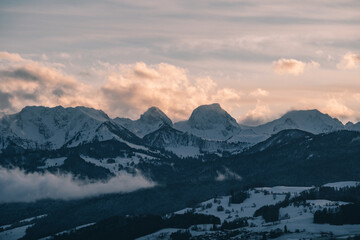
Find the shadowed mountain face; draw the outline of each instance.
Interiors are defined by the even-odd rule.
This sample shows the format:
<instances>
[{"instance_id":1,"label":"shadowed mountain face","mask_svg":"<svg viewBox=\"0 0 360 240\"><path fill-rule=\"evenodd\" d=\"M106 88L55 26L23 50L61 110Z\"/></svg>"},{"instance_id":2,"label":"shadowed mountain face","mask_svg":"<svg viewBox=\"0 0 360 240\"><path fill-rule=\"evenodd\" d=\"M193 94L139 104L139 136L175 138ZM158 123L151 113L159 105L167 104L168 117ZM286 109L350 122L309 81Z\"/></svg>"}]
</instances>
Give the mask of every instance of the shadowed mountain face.
<instances>
[{"instance_id":1,"label":"shadowed mountain face","mask_svg":"<svg viewBox=\"0 0 360 240\"><path fill-rule=\"evenodd\" d=\"M172 122L159 108L155 107L150 107L147 111L142 114L141 115L139 119L134 121L130 119L126 118L115 118L114 121L120 125L128 129L138 136L141 137L145 136L145 135L155 131L161 127L164 124L172 126Z\"/></svg>"},{"instance_id":2,"label":"shadowed mountain face","mask_svg":"<svg viewBox=\"0 0 360 240\"><path fill-rule=\"evenodd\" d=\"M189 119L185 121L175 123L174 127L179 130L191 133L195 135L206 139L215 140L226 140L234 135L239 134L241 130L235 119L229 115L226 111L221 108L219 104L215 103L210 105L204 105L200 106L193 111Z\"/></svg>"}]
</instances>

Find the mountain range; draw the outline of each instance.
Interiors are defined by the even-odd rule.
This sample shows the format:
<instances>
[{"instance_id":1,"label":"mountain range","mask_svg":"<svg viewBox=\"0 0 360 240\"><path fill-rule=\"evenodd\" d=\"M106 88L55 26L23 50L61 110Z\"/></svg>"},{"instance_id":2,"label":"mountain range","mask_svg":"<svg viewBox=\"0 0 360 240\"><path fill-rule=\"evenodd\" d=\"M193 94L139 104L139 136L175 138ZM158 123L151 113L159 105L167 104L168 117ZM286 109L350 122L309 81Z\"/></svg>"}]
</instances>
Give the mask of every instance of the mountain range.
<instances>
[{"instance_id":1,"label":"mountain range","mask_svg":"<svg viewBox=\"0 0 360 240\"><path fill-rule=\"evenodd\" d=\"M344 126L339 120L317 110L308 110L290 111L278 119L258 126L249 126L239 125L236 120L216 103L200 106L194 110L188 120L173 123L169 117L157 107L151 107L136 120L125 118L119 118L112 119L103 111L85 107L65 108L60 106L52 108L38 106L26 107L16 114L2 116L0 120L0 152L10 145L15 145L24 149L35 149L52 150L79 146L88 143L114 140L124 143L133 148L152 147L172 152L179 156L195 156L207 153L215 153L222 154L223 152L238 153L249 147L265 140L274 134L287 129L297 129L314 134L327 133L341 130L360 131L360 123L348 123Z\"/></svg>"},{"instance_id":2,"label":"mountain range","mask_svg":"<svg viewBox=\"0 0 360 240\"><path fill-rule=\"evenodd\" d=\"M314 134L327 133L342 130L360 131L360 123L354 124L349 122L344 126L339 120L316 110L306 110L292 111L273 121L254 127L239 125L236 120L216 103L200 106L194 110L188 120L174 123L159 108L151 107L136 120L125 118L118 118L112 119L103 111L85 107L65 108L60 106L52 108L38 106L26 107L18 113L3 116L0 121L0 151L7 148L11 144L27 149L42 149L49 150L79 146L86 143L114 140L134 146L149 146L168 150L180 156L194 156L204 153L210 153L227 151L238 152L248 147L265 140L274 134L287 129L298 129Z\"/></svg>"}]
</instances>

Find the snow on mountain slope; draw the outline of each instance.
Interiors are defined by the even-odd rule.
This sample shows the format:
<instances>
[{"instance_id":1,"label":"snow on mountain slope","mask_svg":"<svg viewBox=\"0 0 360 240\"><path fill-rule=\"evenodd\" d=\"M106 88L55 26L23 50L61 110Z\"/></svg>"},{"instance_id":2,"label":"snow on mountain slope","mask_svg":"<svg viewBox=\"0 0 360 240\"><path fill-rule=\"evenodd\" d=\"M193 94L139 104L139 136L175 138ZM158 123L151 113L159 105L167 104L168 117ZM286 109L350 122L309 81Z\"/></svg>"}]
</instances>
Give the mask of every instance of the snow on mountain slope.
<instances>
[{"instance_id":1,"label":"snow on mountain slope","mask_svg":"<svg viewBox=\"0 0 360 240\"><path fill-rule=\"evenodd\" d=\"M175 123L174 126L177 129L181 131L187 132L205 139L216 140L224 140L228 139L234 135L238 134L241 130L235 119L232 117L224 110L221 107L217 102L213 104L200 106L193 111L190 117L187 121L183 121Z\"/></svg>"},{"instance_id":2,"label":"snow on mountain slope","mask_svg":"<svg viewBox=\"0 0 360 240\"><path fill-rule=\"evenodd\" d=\"M304 131L315 134L326 133L345 129L345 127L339 120L335 118L331 118L328 114L324 114L319 111L315 109L316 110L301 110L291 111L287 113L280 118L270 122L257 126L253 127L247 126L246 129L229 139L228 141L233 142L242 141L252 143L257 143L263 141L272 135L277 133L283 130L292 129L296 129ZM351 127L351 124L349 124L349 131ZM360 124L359 129L360 131Z\"/></svg>"},{"instance_id":3,"label":"snow on mountain slope","mask_svg":"<svg viewBox=\"0 0 360 240\"><path fill-rule=\"evenodd\" d=\"M291 111L287 113L280 118L268 123L252 128L255 133L260 134L266 134L270 135L286 129L297 129L301 130L315 134L325 133L344 129L344 125L336 118L332 118L328 115L324 114L317 110L300 110L296 111Z\"/></svg>"},{"instance_id":4,"label":"snow on mountain slope","mask_svg":"<svg viewBox=\"0 0 360 240\"><path fill-rule=\"evenodd\" d=\"M159 108L155 107L150 107L147 111L142 114L139 119L134 121L130 119L126 118L115 118L114 121L122 126L123 126L131 131L135 134L140 137L142 137L149 133L153 132L158 129L164 124L166 124L172 126L172 122Z\"/></svg>"},{"instance_id":5,"label":"snow on mountain slope","mask_svg":"<svg viewBox=\"0 0 360 240\"><path fill-rule=\"evenodd\" d=\"M247 146L246 144L234 143L228 143L224 141L207 140L186 132L179 131L166 124L165 124L156 131L146 135L143 139L146 143L154 147L158 148L162 148L172 152L179 156L194 156L199 155L205 152L208 153L221 153L221 151L228 151L232 152L236 151L240 151Z\"/></svg>"},{"instance_id":6,"label":"snow on mountain slope","mask_svg":"<svg viewBox=\"0 0 360 240\"><path fill-rule=\"evenodd\" d=\"M94 165L108 169L108 170L116 175L122 173L122 170L128 166L133 166L139 163L140 160L148 162L159 160L156 158L145 154L139 153L135 153L130 156L120 156L113 158L104 158L98 159L83 155L79 156L87 162L93 163Z\"/></svg>"},{"instance_id":7,"label":"snow on mountain slope","mask_svg":"<svg viewBox=\"0 0 360 240\"><path fill-rule=\"evenodd\" d=\"M2 138L0 142L0 149L6 147L10 142L27 149L39 148L40 149L58 149L65 145L69 147L97 140L107 140L115 138L122 139L132 142L140 141L136 136L122 127L115 124L112 121L103 111L84 107L68 108L64 108L60 106L54 108L40 107L35 106L31 107L26 107L16 114L4 116L0 122L0 131Z\"/></svg>"}]
</instances>

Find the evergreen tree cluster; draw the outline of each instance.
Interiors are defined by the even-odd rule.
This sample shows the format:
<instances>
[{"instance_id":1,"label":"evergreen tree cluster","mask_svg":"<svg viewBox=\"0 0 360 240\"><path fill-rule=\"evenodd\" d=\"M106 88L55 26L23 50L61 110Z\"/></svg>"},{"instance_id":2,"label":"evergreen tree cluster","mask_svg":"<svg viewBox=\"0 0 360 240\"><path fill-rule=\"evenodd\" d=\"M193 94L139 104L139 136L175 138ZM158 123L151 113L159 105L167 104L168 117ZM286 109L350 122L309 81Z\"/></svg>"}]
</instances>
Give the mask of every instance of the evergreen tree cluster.
<instances>
[{"instance_id":1,"label":"evergreen tree cluster","mask_svg":"<svg viewBox=\"0 0 360 240\"><path fill-rule=\"evenodd\" d=\"M360 203L355 203L357 204L353 204L343 205L337 208L333 209L325 208L326 209L316 211L314 215L314 223L318 223L320 224L327 223L335 225L352 224L360 224Z\"/></svg>"},{"instance_id":2,"label":"evergreen tree cluster","mask_svg":"<svg viewBox=\"0 0 360 240\"><path fill-rule=\"evenodd\" d=\"M246 218L239 218L233 221L224 221L224 222L221 227L222 230L231 230L235 229L249 226L248 222Z\"/></svg>"},{"instance_id":3,"label":"evergreen tree cluster","mask_svg":"<svg viewBox=\"0 0 360 240\"><path fill-rule=\"evenodd\" d=\"M249 193L246 191L241 191L237 192L231 191L231 195L229 201L229 203L238 204L239 204L243 203L245 199L249 198Z\"/></svg>"},{"instance_id":4,"label":"evergreen tree cluster","mask_svg":"<svg viewBox=\"0 0 360 240\"><path fill-rule=\"evenodd\" d=\"M353 187L332 188L334 187L321 187L308 190L301 193L298 197L294 198L294 201L308 200L325 199L332 201L338 201L351 202L355 203L360 202L360 185Z\"/></svg>"},{"instance_id":5,"label":"evergreen tree cluster","mask_svg":"<svg viewBox=\"0 0 360 240\"><path fill-rule=\"evenodd\" d=\"M265 206L264 206L255 211L254 216L255 217L261 216L264 218L265 222L271 222L278 221L279 219L279 207L275 205L267 205Z\"/></svg>"}]
</instances>

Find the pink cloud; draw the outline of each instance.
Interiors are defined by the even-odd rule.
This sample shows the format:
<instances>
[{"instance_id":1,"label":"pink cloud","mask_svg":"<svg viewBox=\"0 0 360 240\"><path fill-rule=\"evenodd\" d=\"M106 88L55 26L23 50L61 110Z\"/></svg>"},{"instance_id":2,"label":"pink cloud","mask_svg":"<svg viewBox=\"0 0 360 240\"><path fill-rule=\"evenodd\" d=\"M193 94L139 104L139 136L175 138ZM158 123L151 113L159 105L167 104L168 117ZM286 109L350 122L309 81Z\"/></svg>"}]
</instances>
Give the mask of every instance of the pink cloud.
<instances>
[{"instance_id":1,"label":"pink cloud","mask_svg":"<svg viewBox=\"0 0 360 240\"><path fill-rule=\"evenodd\" d=\"M273 68L276 74L288 74L297 76L298 75L303 74L306 68L317 68L321 65L320 64L314 61L307 63L293 59L286 59L282 58L277 61L273 62Z\"/></svg>"},{"instance_id":2,"label":"pink cloud","mask_svg":"<svg viewBox=\"0 0 360 240\"><path fill-rule=\"evenodd\" d=\"M337 68L340 69L347 70L359 68L360 64L360 55L358 54L348 53L346 54L345 54L339 64L337 64Z\"/></svg>"}]
</instances>

